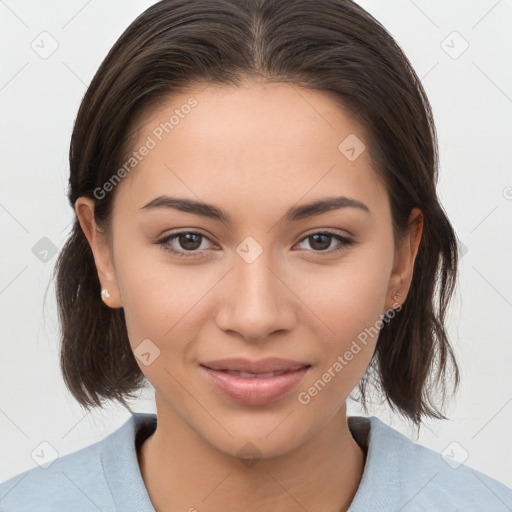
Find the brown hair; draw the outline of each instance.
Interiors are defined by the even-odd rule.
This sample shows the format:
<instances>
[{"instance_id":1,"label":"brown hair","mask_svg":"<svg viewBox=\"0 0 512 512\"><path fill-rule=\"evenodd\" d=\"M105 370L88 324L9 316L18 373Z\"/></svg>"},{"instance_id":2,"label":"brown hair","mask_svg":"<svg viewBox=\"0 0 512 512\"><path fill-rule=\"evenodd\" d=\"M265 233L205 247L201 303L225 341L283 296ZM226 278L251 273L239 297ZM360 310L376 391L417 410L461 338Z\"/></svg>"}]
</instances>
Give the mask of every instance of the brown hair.
<instances>
[{"instance_id":1,"label":"brown hair","mask_svg":"<svg viewBox=\"0 0 512 512\"><path fill-rule=\"evenodd\" d=\"M81 103L72 134L70 149L69 203L73 206L80 195L96 199L94 217L99 227L109 228L114 190L98 200L93 192L107 182L122 164L133 121L157 101L175 92L181 92L194 82L239 85L245 76L273 82L285 82L314 90L329 91L339 100L339 105L364 127L374 169L386 184L390 200L395 244L405 231L411 209L418 206L424 215L423 232L415 263L411 286L407 299L391 321L384 322L371 363L359 386L363 406L368 382L378 383L391 407L419 425L423 416L444 418L435 404L434 390L439 384L444 400L447 376L454 376L454 389L459 384L459 372L445 327L445 313L456 283L458 255L456 235L435 193L438 176L437 138L431 108L423 87L404 53L383 26L361 7L349 0L163 0L146 9L122 34L99 67ZM114 399L128 407L124 398L133 398L145 381L129 344L123 309L111 309L102 303L98 277L90 246L76 218L72 230L55 267L57 299L62 330L61 367L65 383L79 403L86 407L101 406L101 399Z\"/></svg>"}]
</instances>

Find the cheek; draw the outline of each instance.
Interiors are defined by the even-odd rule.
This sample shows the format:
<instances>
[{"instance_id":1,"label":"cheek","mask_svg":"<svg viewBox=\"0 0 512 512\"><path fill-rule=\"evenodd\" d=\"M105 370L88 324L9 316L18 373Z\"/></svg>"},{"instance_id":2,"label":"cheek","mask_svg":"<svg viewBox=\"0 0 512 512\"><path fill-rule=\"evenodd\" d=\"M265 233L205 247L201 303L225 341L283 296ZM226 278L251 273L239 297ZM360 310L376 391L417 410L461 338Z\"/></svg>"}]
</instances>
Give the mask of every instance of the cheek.
<instances>
[{"instance_id":1,"label":"cheek","mask_svg":"<svg viewBox=\"0 0 512 512\"><path fill-rule=\"evenodd\" d=\"M128 333L131 345L134 350L143 339L151 339L162 351L162 356L169 351L175 353L183 348L194 335L194 326L199 327L198 315L204 315L205 298L218 280L209 269L198 266L193 269L165 262L165 254L160 254L161 249L156 248L149 250L133 251L129 256L116 258L116 274L122 299Z\"/></svg>"},{"instance_id":2,"label":"cheek","mask_svg":"<svg viewBox=\"0 0 512 512\"><path fill-rule=\"evenodd\" d=\"M336 265L314 265L309 263L304 267L287 268L281 275L294 292L283 292L290 301L288 305L297 311L297 332L308 332L312 339L310 350L318 354L319 368L330 368L358 339L361 350L343 373L364 373L365 365L369 361L378 333L375 325L383 312L391 263L385 248L372 245L348 255ZM119 251L116 260L116 273L123 304L130 343L135 353L143 340L149 339L158 347L162 361L174 368L192 358L194 342L199 336L199 331L212 316L218 306L215 296L222 295L221 291L226 284L221 282L226 268L205 264L192 265L175 263L160 247L133 246L130 251Z\"/></svg>"},{"instance_id":3,"label":"cheek","mask_svg":"<svg viewBox=\"0 0 512 512\"><path fill-rule=\"evenodd\" d=\"M320 377L319 390L324 385L330 389L323 394L322 401L332 394L339 396L347 396L365 372L373 354L380 330L383 324L382 319L384 311L390 272L392 264L392 254L374 249L362 251L352 258L346 258L340 266L312 274L303 282L297 293L308 307L305 310L308 317L303 321L311 327L315 326L314 334L318 348L318 370L308 384L312 384Z\"/></svg>"},{"instance_id":4,"label":"cheek","mask_svg":"<svg viewBox=\"0 0 512 512\"><path fill-rule=\"evenodd\" d=\"M367 369L373 355L382 323L381 301L375 292L375 283L363 285L359 281L356 287L347 286L343 292L335 288L335 283L331 283L332 288L324 290L323 299L316 302L316 312L322 320L323 328L315 331L317 362L315 370L299 390L296 398L298 403L307 410L318 410L318 422L326 421L336 413L341 405L355 388Z\"/></svg>"},{"instance_id":5,"label":"cheek","mask_svg":"<svg viewBox=\"0 0 512 512\"><path fill-rule=\"evenodd\" d=\"M312 313L311 318L321 329L323 336L329 344L342 344L357 336L363 330L374 325L384 311L391 266L391 258L387 258L385 252L367 250L349 256L336 267L326 267L304 275L294 290L306 306L305 310ZM371 252L383 255L374 257Z\"/></svg>"}]
</instances>

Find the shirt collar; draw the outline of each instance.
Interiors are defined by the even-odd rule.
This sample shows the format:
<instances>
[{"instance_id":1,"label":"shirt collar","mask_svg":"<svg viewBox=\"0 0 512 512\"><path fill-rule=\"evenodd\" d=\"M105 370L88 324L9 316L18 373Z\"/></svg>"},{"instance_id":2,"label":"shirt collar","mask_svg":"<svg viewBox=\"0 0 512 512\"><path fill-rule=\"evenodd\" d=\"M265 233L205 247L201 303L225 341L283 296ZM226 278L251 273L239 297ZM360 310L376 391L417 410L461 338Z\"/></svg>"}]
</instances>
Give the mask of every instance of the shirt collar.
<instances>
[{"instance_id":1,"label":"shirt collar","mask_svg":"<svg viewBox=\"0 0 512 512\"><path fill-rule=\"evenodd\" d=\"M365 512L369 510L395 510L401 497L396 492L390 492L390 489L400 489L400 481L396 454L400 452L399 437L387 435L389 428L376 417L348 416L348 425L353 438L366 453L366 461L361 481L348 512ZM106 438L101 455L105 477L115 503L120 510L134 509L143 512L155 512L142 477L137 457L136 442L140 443L156 430L157 416L151 413L134 413L121 427Z\"/></svg>"}]
</instances>

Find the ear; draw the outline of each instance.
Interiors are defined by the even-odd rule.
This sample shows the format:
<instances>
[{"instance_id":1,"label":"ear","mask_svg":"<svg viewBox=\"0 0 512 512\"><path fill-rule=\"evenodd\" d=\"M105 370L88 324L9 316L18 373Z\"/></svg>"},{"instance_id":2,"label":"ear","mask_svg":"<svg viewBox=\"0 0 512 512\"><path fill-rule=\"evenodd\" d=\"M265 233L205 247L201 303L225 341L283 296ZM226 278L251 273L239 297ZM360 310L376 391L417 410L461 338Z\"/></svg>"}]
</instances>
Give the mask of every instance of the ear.
<instances>
[{"instance_id":1,"label":"ear","mask_svg":"<svg viewBox=\"0 0 512 512\"><path fill-rule=\"evenodd\" d=\"M97 271L102 290L107 289L110 294L109 298L101 296L106 305L112 308L121 308L122 304L118 287L112 256L106 235L101 231L97 227L94 216L95 201L86 197L79 197L75 203L75 211L80 224L92 250Z\"/></svg>"},{"instance_id":2,"label":"ear","mask_svg":"<svg viewBox=\"0 0 512 512\"><path fill-rule=\"evenodd\" d=\"M403 304L407 296L412 281L414 264L422 234L423 228L423 215L420 209L414 208L411 212L408 222L408 229L395 253L395 257L393 269L390 277L386 302L386 309L396 309Z\"/></svg>"}]
</instances>

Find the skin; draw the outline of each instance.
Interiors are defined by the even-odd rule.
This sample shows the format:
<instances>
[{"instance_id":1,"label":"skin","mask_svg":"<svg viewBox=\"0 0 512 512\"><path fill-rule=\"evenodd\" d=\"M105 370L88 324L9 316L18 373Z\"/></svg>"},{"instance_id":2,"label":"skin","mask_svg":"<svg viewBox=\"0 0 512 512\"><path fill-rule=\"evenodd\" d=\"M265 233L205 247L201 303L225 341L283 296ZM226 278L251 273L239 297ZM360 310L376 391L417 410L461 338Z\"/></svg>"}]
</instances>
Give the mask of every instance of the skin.
<instances>
[{"instance_id":1,"label":"skin","mask_svg":"<svg viewBox=\"0 0 512 512\"><path fill-rule=\"evenodd\" d=\"M406 300L422 230L422 212L412 210L409 230L401 246L395 248L387 190L372 167L368 150L351 162L337 147L351 133L364 142L364 130L341 111L329 93L301 89L295 86L248 81L240 88L204 84L172 97L145 113L134 148L138 148L157 125L193 96L199 104L115 187L112 248L109 252L108 236L98 230L93 218L93 200L83 197L76 201L76 213L92 248L101 285L112 294L105 302L111 308L123 307L132 349L148 337L161 353L149 366L136 361L155 390L158 426L138 453L142 476L156 511L196 510L212 512L279 510L337 512L347 510L357 490L365 465L365 454L348 429L345 401L365 372L375 347L376 337L370 337L360 351L307 405L298 402L298 393L308 390L364 330L375 325L387 309ZM258 360L270 356L310 362L311 368L298 386L277 400L264 405L244 405L226 398L207 382L198 367L199 362L235 356ZM139 209L160 194L204 200L226 210L234 218L231 225L189 213L163 208L145 211ZM372 212L354 208L343 208L293 222L279 222L285 211L295 205L340 194L362 201ZM187 258L168 253L154 242L179 230L203 233L193 248L180 237L166 243L175 249L201 254ZM264 252L249 264L235 250L248 235L255 239ZM357 243L344 247L334 237L315 243L307 236L328 229L353 239ZM237 454L249 442L257 448L260 458L251 466Z\"/></svg>"}]
</instances>

